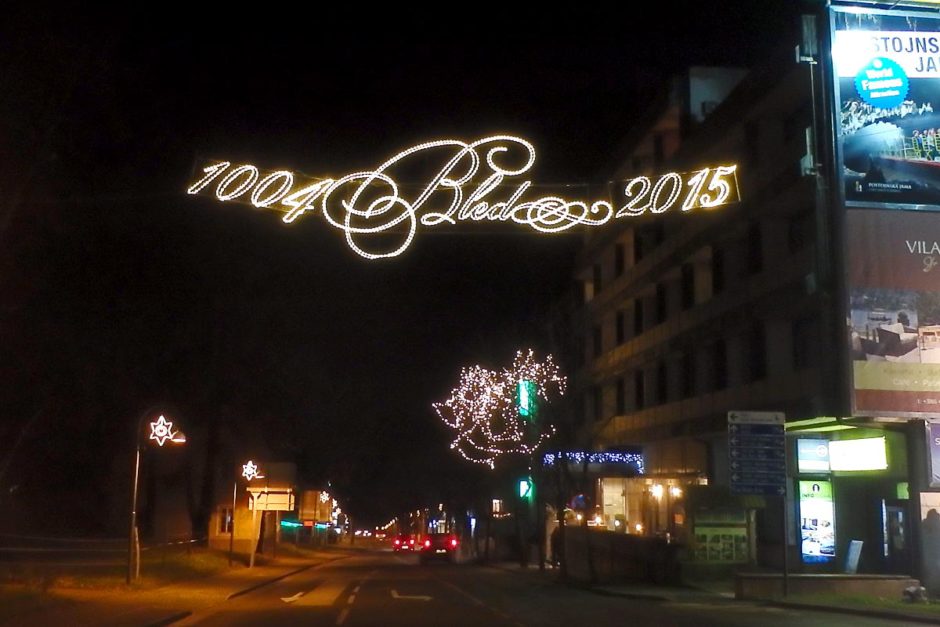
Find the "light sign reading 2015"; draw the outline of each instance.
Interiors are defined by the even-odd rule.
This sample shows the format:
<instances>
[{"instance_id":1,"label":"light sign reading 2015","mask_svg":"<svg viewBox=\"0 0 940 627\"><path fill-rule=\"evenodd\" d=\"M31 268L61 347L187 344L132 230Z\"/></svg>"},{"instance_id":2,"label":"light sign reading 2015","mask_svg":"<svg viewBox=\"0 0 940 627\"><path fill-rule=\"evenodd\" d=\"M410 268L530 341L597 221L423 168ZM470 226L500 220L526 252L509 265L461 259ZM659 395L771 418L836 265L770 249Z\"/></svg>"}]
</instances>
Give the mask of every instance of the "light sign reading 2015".
<instances>
[{"instance_id":1,"label":"light sign reading 2015","mask_svg":"<svg viewBox=\"0 0 940 627\"><path fill-rule=\"evenodd\" d=\"M423 143L399 153L374 170L351 173L340 178L312 179L286 170L262 171L254 165L215 160L202 168L202 176L188 187L188 194L212 193L220 201L248 202L256 207L285 210L284 223L292 223L302 216L319 210L330 225L342 231L351 250L368 259L395 257L408 248L420 227L430 228L467 222L509 222L527 226L541 233L558 233L577 226L600 227L613 219L663 213L677 206L683 213L698 208L708 209L739 200L735 165L705 168L684 174L672 172L654 178L639 176L618 185L619 199L589 202L550 195L527 200L532 181L509 182L528 173L537 158L533 145L522 138L498 134L469 143L448 139ZM434 159L444 163L427 183L416 186L414 193L407 194L391 174Z\"/></svg>"}]
</instances>

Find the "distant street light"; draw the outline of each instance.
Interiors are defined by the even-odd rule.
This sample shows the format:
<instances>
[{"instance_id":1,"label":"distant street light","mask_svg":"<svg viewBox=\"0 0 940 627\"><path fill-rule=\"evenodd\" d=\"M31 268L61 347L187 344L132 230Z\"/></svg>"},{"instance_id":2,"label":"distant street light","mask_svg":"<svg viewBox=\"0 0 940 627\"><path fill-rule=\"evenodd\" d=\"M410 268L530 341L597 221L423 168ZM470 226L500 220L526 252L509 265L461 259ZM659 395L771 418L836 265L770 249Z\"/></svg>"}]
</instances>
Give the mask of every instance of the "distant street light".
<instances>
[{"instance_id":1,"label":"distant street light","mask_svg":"<svg viewBox=\"0 0 940 627\"><path fill-rule=\"evenodd\" d=\"M128 562L126 582L130 584L139 577L140 563L138 546L139 546L137 527L137 503L140 461L141 453L141 432L144 421L152 417L155 412L147 409L139 418L136 426L134 439L135 445L135 459L133 479L128 548ZM186 435L180 430L174 428L173 421L168 421L165 416L161 414L156 421L150 422L150 434L147 441L153 440L162 448L167 441L176 444L186 443Z\"/></svg>"}]
</instances>

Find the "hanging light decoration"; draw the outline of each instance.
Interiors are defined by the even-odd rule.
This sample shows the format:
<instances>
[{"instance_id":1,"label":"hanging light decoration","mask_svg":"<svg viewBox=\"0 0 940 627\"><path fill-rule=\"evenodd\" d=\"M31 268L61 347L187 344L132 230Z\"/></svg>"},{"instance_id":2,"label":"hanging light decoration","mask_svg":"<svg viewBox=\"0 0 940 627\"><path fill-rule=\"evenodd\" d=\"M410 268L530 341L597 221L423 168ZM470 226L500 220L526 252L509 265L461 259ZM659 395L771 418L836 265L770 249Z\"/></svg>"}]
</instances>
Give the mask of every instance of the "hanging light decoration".
<instances>
[{"instance_id":1,"label":"hanging light decoration","mask_svg":"<svg viewBox=\"0 0 940 627\"><path fill-rule=\"evenodd\" d=\"M503 455L514 453L532 455L554 432L553 425L535 425L531 419L530 404L534 402L549 402L554 395L563 396L567 381L549 354L543 362L537 361L533 350L518 351L511 367L497 372L478 365L461 369L459 386L453 389L448 399L433 405L435 410L444 423L456 432L451 447L467 460L494 468L496 459ZM520 411L516 394L520 383L535 391L536 399L526 399L526 411Z\"/></svg>"}]
</instances>

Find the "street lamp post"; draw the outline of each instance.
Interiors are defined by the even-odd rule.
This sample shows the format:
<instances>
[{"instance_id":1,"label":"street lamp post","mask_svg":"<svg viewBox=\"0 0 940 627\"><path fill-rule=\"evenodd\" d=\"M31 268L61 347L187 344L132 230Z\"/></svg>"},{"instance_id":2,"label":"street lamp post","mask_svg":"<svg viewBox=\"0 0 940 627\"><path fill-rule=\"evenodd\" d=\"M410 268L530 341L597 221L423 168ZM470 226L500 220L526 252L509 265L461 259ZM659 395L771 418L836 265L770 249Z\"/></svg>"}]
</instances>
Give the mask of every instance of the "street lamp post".
<instances>
[{"instance_id":1,"label":"street lamp post","mask_svg":"<svg viewBox=\"0 0 940 627\"><path fill-rule=\"evenodd\" d=\"M253 568L255 560L255 555L257 547L257 539L258 533L256 520L257 518L257 503L253 503L252 518L251 537L249 561L249 568ZM252 479L260 478L264 478L264 475L260 474L260 468L250 460L243 466L242 476L250 483ZM233 529L232 538L234 535L234 506L233 509Z\"/></svg>"},{"instance_id":2,"label":"street lamp post","mask_svg":"<svg viewBox=\"0 0 940 627\"><path fill-rule=\"evenodd\" d=\"M141 415L137 422L135 432L135 457L130 514L130 526L129 531L126 581L128 585L139 577L140 566L139 547L137 527L137 504L139 473L141 453L140 433L145 419L153 415L154 411L148 410ZM185 443L186 438L182 431L173 428L173 421L167 421L164 415L160 415L157 421L150 423L151 431L148 440L155 440L160 448L168 441L178 444Z\"/></svg>"}]
</instances>

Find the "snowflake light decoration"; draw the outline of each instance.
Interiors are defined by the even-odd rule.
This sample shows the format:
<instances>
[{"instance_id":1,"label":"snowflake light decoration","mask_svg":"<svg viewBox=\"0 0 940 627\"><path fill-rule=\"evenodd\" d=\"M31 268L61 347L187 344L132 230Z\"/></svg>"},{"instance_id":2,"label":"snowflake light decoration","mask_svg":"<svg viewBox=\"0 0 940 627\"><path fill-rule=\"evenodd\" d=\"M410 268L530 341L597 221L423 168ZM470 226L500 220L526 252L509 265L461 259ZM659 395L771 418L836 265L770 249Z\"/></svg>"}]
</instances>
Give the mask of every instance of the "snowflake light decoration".
<instances>
[{"instance_id":1,"label":"snowflake light decoration","mask_svg":"<svg viewBox=\"0 0 940 627\"><path fill-rule=\"evenodd\" d=\"M259 467L250 460L245 464L243 466L243 476L246 480L250 481L255 478L264 478L260 473Z\"/></svg>"},{"instance_id":2,"label":"snowflake light decoration","mask_svg":"<svg viewBox=\"0 0 940 627\"><path fill-rule=\"evenodd\" d=\"M549 354L543 363L538 362L532 349L525 352L518 351L511 367L498 372L490 370L478 365L461 369L459 386L453 389L449 399L432 405L442 421L457 432L450 448L457 450L466 460L495 467L496 458L513 452L531 456L554 432L554 426L547 425L537 428L521 414L515 398L517 387L524 382L534 387L537 397L548 403L550 396L565 394L566 380Z\"/></svg>"},{"instance_id":3,"label":"snowflake light decoration","mask_svg":"<svg viewBox=\"0 0 940 627\"><path fill-rule=\"evenodd\" d=\"M156 440L158 445L162 447L168 439L172 440L176 437L177 432L173 430L173 422L166 420L165 416L160 415L157 421L150 423L151 433L148 439Z\"/></svg>"}]
</instances>

